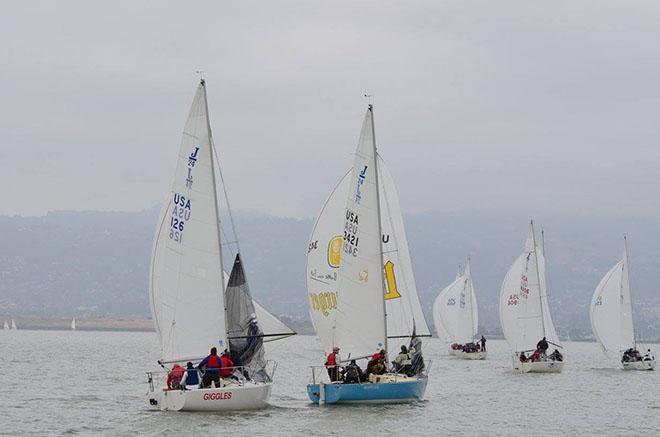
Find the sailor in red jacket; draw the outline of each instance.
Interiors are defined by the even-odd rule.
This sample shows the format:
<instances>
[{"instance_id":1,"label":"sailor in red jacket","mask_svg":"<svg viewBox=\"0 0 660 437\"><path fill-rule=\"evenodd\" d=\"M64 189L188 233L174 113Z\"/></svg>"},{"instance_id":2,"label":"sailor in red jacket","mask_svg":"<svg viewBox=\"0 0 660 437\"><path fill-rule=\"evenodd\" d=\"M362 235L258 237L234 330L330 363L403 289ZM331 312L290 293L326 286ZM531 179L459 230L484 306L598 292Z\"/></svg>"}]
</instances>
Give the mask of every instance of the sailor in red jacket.
<instances>
[{"instance_id":1,"label":"sailor in red jacket","mask_svg":"<svg viewBox=\"0 0 660 437\"><path fill-rule=\"evenodd\" d=\"M339 354L340 348L335 346L332 352L328 356L325 365L327 369L330 380L334 382L339 380L339 368L338 366L341 361Z\"/></svg>"},{"instance_id":2,"label":"sailor in red jacket","mask_svg":"<svg viewBox=\"0 0 660 437\"><path fill-rule=\"evenodd\" d=\"M227 377L232 375L234 370L234 364L230 356L230 354L226 349L221 356L221 362L220 377Z\"/></svg>"},{"instance_id":3,"label":"sailor in red jacket","mask_svg":"<svg viewBox=\"0 0 660 437\"><path fill-rule=\"evenodd\" d=\"M183 367L178 364L175 364L167 376L167 385L168 389L179 389L181 381L185 371Z\"/></svg>"}]
</instances>

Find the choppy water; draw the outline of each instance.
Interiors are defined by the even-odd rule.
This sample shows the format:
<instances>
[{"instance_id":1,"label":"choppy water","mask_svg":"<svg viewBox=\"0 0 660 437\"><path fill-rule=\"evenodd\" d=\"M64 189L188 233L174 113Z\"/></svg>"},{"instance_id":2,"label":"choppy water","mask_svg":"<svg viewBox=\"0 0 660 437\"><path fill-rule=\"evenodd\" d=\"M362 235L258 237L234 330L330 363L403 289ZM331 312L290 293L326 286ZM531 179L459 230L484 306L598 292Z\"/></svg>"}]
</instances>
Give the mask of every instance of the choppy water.
<instances>
[{"instance_id":1,"label":"choppy water","mask_svg":"<svg viewBox=\"0 0 660 437\"><path fill-rule=\"evenodd\" d=\"M399 405L332 406L320 407L310 404L306 396L305 386L311 374L308 368L321 353L314 337L298 336L269 346L269 358L279 361L271 408L258 412L226 414L151 412L145 408L146 369L152 369L157 353L155 333L142 333L19 331L0 331L0 435L83 434L130 435L138 434L177 435L185 434L278 435L310 434L367 435L383 434L436 435L456 434L481 435L565 435L588 434L621 435L660 435L660 377L657 372L624 372L603 357L595 343L570 343L565 345L567 365L560 375L516 374L511 371L511 363L504 341L489 341L489 360L479 362L458 360L449 356L443 343L436 339L425 342L425 356L433 360L425 402Z\"/></svg>"}]
</instances>

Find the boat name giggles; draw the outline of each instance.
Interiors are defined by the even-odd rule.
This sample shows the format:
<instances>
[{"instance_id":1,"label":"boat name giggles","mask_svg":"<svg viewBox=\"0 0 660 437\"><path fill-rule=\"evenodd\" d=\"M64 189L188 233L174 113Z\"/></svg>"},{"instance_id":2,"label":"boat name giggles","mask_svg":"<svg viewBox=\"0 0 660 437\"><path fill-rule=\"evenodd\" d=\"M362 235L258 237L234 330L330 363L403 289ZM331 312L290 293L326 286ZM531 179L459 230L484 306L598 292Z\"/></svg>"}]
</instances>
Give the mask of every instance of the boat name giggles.
<instances>
[{"instance_id":1,"label":"boat name giggles","mask_svg":"<svg viewBox=\"0 0 660 437\"><path fill-rule=\"evenodd\" d=\"M203 396L203 400L230 400L232 397L232 392L223 392L221 393L213 392L211 393L205 393Z\"/></svg>"}]
</instances>

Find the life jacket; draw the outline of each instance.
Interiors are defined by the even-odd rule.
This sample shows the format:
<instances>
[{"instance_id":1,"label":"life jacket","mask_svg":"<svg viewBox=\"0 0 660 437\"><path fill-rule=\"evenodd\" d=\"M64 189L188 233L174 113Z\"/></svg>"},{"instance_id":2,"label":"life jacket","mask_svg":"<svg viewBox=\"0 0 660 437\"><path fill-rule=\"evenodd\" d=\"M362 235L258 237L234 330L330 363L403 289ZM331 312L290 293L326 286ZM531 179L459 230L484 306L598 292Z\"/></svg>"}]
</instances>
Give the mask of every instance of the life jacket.
<instances>
[{"instance_id":1,"label":"life jacket","mask_svg":"<svg viewBox=\"0 0 660 437\"><path fill-rule=\"evenodd\" d=\"M229 376L233 373L233 370L234 364L228 355L222 355L221 359L222 367L220 370L220 375L224 377Z\"/></svg>"},{"instance_id":2,"label":"life jacket","mask_svg":"<svg viewBox=\"0 0 660 437\"><path fill-rule=\"evenodd\" d=\"M222 367L221 364L221 358L216 355L210 355L207 362L206 369L209 371L217 371Z\"/></svg>"},{"instance_id":3,"label":"life jacket","mask_svg":"<svg viewBox=\"0 0 660 437\"><path fill-rule=\"evenodd\" d=\"M194 369L188 369L186 370L187 374L185 383L187 386L190 385L199 385L199 378L197 370L197 369L192 368Z\"/></svg>"},{"instance_id":4,"label":"life jacket","mask_svg":"<svg viewBox=\"0 0 660 437\"><path fill-rule=\"evenodd\" d=\"M181 381L185 371L183 368L184 367L176 366L169 372L168 377L168 385L173 388L178 388L179 385Z\"/></svg>"},{"instance_id":5,"label":"life jacket","mask_svg":"<svg viewBox=\"0 0 660 437\"><path fill-rule=\"evenodd\" d=\"M328 355L325 365L328 366L335 366L336 364L336 356L335 352L333 352Z\"/></svg>"}]
</instances>

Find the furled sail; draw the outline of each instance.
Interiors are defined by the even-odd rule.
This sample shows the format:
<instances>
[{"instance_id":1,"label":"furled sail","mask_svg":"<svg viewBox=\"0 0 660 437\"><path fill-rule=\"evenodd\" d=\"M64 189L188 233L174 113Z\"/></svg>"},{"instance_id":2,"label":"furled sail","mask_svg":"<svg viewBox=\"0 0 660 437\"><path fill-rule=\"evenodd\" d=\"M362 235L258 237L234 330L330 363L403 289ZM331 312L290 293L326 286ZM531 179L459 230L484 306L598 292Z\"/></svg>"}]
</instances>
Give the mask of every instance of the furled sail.
<instances>
[{"instance_id":1,"label":"furled sail","mask_svg":"<svg viewBox=\"0 0 660 437\"><path fill-rule=\"evenodd\" d=\"M205 356L212 345L223 351L227 346L224 290L214 165L210 131L208 119L205 84L202 80L197 89L184 130L172 188L159 220L153 247L151 267L150 298L152 313L161 346L161 361L166 362L192 360Z\"/></svg>"},{"instance_id":2,"label":"furled sail","mask_svg":"<svg viewBox=\"0 0 660 437\"><path fill-rule=\"evenodd\" d=\"M536 244L532 222L530 224L524 253L518 257L509 270L502 284L500 296L500 319L505 337L511 349L516 352L534 350L539 339L546 337L547 341L556 345L560 344L550 315L547 294L545 271L545 259Z\"/></svg>"},{"instance_id":3,"label":"furled sail","mask_svg":"<svg viewBox=\"0 0 660 437\"><path fill-rule=\"evenodd\" d=\"M468 264L465 270L457 279L444 289L443 289L434 302L433 311L434 320L440 337L452 343L466 344L472 341L477 333L478 319L476 300L470 269Z\"/></svg>"},{"instance_id":4,"label":"furled sail","mask_svg":"<svg viewBox=\"0 0 660 437\"><path fill-rule=\"evenodd\" d=\"M591 323L593 332L604 352L608 355L613 357L630 348L635 346L632 315L629 274L629 266L627 250L627 241L624 239L624 252L621 260L612 267L604 276L596 288L593 295L590 308Z\"/></svg>"},{"instance_id":5,"label":"furled sail","mask_svg":"<svg viewBox=\"0 0 660 437\"><path fill-rule=\"evenodd\" d=\"M398 197L392 177L382 159L378 156L378 167L381 222L382 226L381 247L383 254L385 282L384 296L387 310L387 331L389 339L411 337L415 328L417 336L430 336L430 332L423 315L416 288ZM345 175L326 201L315 223L307 250L307 286L311 317L324 351L329 352L335 344L345 347L337 342L335 336L335 318L337 309L340 259L343 259L342 249L345 220L346 202L352 182L352 170ZM396 343L406 343L400 340L390 340Z\"/></svg>"}]
</instances>

